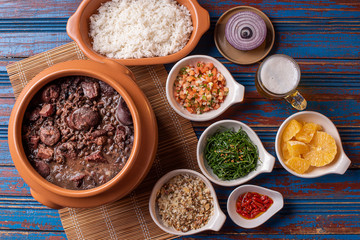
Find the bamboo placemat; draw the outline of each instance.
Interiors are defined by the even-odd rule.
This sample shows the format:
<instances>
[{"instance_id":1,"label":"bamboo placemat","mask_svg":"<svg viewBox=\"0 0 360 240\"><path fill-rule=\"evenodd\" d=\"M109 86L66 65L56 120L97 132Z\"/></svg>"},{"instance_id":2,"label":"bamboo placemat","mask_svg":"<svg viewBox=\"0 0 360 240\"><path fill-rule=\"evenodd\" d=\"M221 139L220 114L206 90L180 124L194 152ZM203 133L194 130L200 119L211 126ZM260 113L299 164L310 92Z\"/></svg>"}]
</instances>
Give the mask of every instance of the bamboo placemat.
<instances>
[{"instance_id":1,"label":"bamboo placemat","mask_svg":"<svg viewBox=\"0 0 360 240\"><path fill-rule=\"evenodd\" d=\"M68 238L71 239L164 239L177 237L163 232L152 220L148 210L148 203L151 190L157 180L168 171L180 168L198 169L196 162L196 151L197 139L190 122L176 114L166 100L165 87L167 73L163 65L145 66L129 67L135 75L137 83L144 92L149 100L156 115L159 129L159 145L156 158L150 172L142 183L126 197L116 202L95 208L87 209L66 208L59 211L62 223ZM24 87L33 77L46 68L60 62L86 58L74 42L73 42L6 66L16 98Z\"/></svg>"}]
</instances>

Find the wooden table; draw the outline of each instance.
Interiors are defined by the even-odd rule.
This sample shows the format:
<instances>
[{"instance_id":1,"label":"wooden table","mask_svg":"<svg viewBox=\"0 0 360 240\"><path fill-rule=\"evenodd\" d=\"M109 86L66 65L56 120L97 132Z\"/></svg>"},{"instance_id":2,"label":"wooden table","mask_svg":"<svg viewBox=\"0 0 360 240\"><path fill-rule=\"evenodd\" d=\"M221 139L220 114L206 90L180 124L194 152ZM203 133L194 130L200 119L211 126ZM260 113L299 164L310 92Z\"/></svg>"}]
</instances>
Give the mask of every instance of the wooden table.
<instances>
[{"instance_id":1,"label":"wooden table","mask_svg":"<svg viewBox=\"0 0 360 240\"><path fill-rule=\"evenodd\" d=\"M216 21L223 12L238 5L250 5L263 10L273 22L276 33L276 40L272 53L283 53L292 56L299 62L302 72L301 91L308 101L308 110L318 111L331 118L338 128L347 154L353 160L350 169L343 175L330 175L314 179L303 179L291 175L277 162L272 173L260 175L248 183L267 187L281 192L285 199L285 206L279 213L262 226L249 230L237 227L229 218L220 232L209 232L198 235L192 238L204 238L239 239L243 238L260 239L360 239L360 64L360 0L324 0L320 1L290 0L247 0L241 1L199 0L200 4L210 12L211 20L211 29L201 40L194 52L214 56L224 63L238 81L246 87L245 102L233 107L218 119L235 119L247 123L257 132L268 151L275 155L274 148L275 135L279 126L285 118L296 112L285 101L269 101L258 94L254 86L254 74L259 64L242 66L231 63L221 56L215 46L213 39L213 32ZM57 211L46 208L31 197L28 186L24 183L14 166L9 153L7 141L7 130L9 117L14 101L13 93L5 67L6 65L71 41L65 30L67 19L76 9L81 0L0 0L0 152L0 239L65 239L66 237ZM216 188L221 206L225 212L227 197L233 188ZM198 136L211 122L192 123Z\"/></svg>"}]
</instances>

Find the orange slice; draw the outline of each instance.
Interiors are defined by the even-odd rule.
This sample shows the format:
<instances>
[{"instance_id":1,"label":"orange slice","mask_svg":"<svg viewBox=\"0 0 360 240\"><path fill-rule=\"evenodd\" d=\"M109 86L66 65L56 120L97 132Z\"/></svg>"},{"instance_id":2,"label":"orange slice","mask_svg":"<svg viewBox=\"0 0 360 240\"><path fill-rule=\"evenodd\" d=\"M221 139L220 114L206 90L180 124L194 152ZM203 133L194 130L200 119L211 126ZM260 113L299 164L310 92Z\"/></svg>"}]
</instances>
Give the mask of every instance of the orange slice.
<instances>
[{"instance_id":1,"label":"orange slice","mask_svg":"<svg viewBox=\"0 0 360 240\"><path fill-rule=\"evenodd\" d=\"M291 156L289 152L287 147L287 143L286 142L282 142L281 148L282 150L283 157L286 161L287 160L290 158L291 158Z\"/></svg>"},{"instance_id":2,"label":"orange slice","mask_svg":"<svg viewBox=\"0 0 360 240\"><path fill-rule=\"evenodd\" d=\"M309 146L305 143L298 141L288 141L287 144L287 148L290 155L290 156L294 157L298 157L302 154L307 153L309 150Z\"/></svg>"},{"instance_id":3,"label":"orange slice","mask_svg":"<svg viewBox=\"0 0 360 240\"><path fill-rule=\"evenodd\" d=\"M285 162L286 165L297 173L302 174L306 172L309 168L310 166L310 162L308 160L298 157L293 157L291 158Z\"/></svg>"},{"instance_id":4,"label":"orange slice","mask_svg":"<svg viewBox=\"0 0 360 240\"><path fill-rule=\"evenodd\" d=\"M305 123L304 125L299 132L295 135L296 140L306 143L310 143L313 137L316 132L317 131L322 129L320 125L314 123L308 122L310 123Z\"/></svg>"},{"instance_id":5,"label":"orange slice","mask_svg":"<svg viewBox=\"0 0 360 240\"><path fill-rule=\"evenodd\" d=\"M290 140L301 130L302 126L302 124L296 120L294 119L290 121L284 130L283 135L282 133L282 138L285 142Z\"/></svg>"},{"instance_id":6,"label":"orange slice","mask_svg":"<svg viewBox=\"0 0 360 240\"><path fill-rule=\"evenodd\" d=\"M317 131L312 140L310 143L310 151L305 154L304 155L304 159L308 160L310 162L311 166L314 166L319 167L324 166L332 162L335 158L337 152L337 148L336 143L333 137L325 132Z\"/></svg>"}]
</instances>

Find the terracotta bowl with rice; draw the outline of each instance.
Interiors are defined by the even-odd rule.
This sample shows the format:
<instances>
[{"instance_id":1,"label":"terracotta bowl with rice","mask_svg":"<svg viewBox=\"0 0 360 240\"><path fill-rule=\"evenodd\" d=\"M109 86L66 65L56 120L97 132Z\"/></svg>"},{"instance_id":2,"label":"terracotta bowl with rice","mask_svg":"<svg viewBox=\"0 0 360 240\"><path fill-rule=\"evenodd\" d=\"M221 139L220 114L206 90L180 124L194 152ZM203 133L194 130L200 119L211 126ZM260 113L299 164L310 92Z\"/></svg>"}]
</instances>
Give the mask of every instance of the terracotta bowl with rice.
<instances>
[{"instance_id":1,"label":"terracotta bowl with rice","mask_svg":"<svg viewBox=\"0 0 360 240\"><path fill-rule=\"evenodd\" d=\"M93 60L101 62L105 59L112 59L124 65L145 65L162 64L174 62L186 56L195 48L201 37L210 28L210 22L209 13L203 8L199 4L196 0L174 0L163 2L152 0L141 1L135 0L130 1L120 0L84 0L80 4L76 12L69 19L67 25L67 33L77 44L87 57ZM143 26L140 32L137 26ZM168 10L162 12L160 8ZM148 14L151 10L152 14ZM117 14L110 14L113 12Z\"/></svg>"}]
</instances>

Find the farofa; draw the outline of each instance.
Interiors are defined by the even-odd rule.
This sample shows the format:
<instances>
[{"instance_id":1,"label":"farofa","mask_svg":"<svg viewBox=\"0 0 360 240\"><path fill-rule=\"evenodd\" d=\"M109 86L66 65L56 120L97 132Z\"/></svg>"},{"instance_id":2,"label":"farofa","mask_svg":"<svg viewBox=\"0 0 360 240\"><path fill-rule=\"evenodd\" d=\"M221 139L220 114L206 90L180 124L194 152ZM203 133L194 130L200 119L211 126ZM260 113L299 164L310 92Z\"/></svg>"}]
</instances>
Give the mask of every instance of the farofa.
<instances>
[{"instance_id":1,"label":"farofa","mask_svg":"<svg viewBox=\"0 0 360 240\"><path fill-rule=\"evenodd\" d=\"M206 225L213 214L214 210L214 205L210 190L200 178L186 174L180 174L171 179L161 188L157 194L157 200L156 202L159 214L165 226L174 228L175 230L185 232L198 229Z\"/></svg>"}]
</instances>

